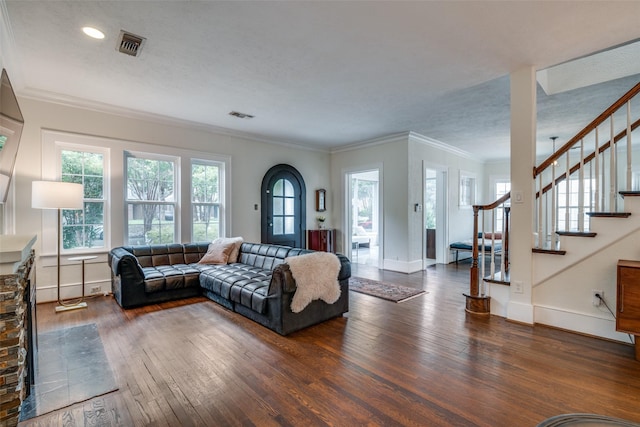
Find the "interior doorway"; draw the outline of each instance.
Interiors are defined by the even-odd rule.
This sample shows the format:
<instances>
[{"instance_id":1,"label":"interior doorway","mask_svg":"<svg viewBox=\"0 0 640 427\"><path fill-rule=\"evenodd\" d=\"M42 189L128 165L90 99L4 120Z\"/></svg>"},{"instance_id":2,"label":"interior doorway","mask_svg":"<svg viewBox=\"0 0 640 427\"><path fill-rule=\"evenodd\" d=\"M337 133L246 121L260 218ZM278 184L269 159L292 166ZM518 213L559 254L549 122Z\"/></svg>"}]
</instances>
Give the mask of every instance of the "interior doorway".
<instances>
[{"instance_id":1,"label":"interior doorway","mask_svg":"<svg viewBox=\"0 0 640 427\"><path fill-rule=\"evenodd\" d=\"M423 243L424 247L423 254L423 270L435 263L447 263L447 237L448 233L447 224L447 171L445 167L429 166L425 166L424 197L424 226Z\"/></svg>"},{"instance_id":2,"label":"interior doorway","mask_svg":"<svg viewBox=\"0 0 640 427\"><path fill-rule=\"evenodd\" d=\"M370 265L380 268L381 250L381 242L380 235L382 222L380 204L381 196L380 169L372 169L348 173L345 184L348 203L344 204L347 208L346 217L348 225L346 235L346 247L348 256L352 263Z\"/></svg>"}]
</instances>

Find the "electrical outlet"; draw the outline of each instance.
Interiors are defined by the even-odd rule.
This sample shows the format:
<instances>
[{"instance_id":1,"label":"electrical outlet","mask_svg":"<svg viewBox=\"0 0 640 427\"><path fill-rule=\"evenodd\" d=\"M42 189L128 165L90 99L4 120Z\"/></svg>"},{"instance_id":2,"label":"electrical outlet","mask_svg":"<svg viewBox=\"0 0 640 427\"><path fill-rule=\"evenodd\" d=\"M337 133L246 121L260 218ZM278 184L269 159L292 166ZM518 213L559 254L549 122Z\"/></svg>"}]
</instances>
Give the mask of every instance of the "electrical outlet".
<instances>
[{"instance_id":1,"label":"electrical outlet","mask_svg":"<svg viewBox=\"0 0 640 427\"><path fill-rule=\"evenodd\" d=\"M524 292L523 287L523 282L521 281L514 281L513 283L514 289L514 293L518 293L521 294Z\"/></svg>"},{"instance_id":2,"label":"electrical outlet","mask_svg":"<svg viewBox=\"0 0 640 427\"><path fill-rule=\"evenodd\" d=\"M592 304L597 307L601 305L602 303L601 297L602 299L604 298L604 294L603 290L592 290ZM596 295L599 295L600 297L599 299Z\"/></svg>"},{"instance_id":3,"label":"electrical outlet","mask_svg":"<svg viewBox=\"0 0 640 427\"><path fill-rule=\"evenodd\" d=\"M102 292L102 290L100 286L93 286L92 288L91 286L90 293L93 294L97 294Z\"/></svg>"}]
</instances>

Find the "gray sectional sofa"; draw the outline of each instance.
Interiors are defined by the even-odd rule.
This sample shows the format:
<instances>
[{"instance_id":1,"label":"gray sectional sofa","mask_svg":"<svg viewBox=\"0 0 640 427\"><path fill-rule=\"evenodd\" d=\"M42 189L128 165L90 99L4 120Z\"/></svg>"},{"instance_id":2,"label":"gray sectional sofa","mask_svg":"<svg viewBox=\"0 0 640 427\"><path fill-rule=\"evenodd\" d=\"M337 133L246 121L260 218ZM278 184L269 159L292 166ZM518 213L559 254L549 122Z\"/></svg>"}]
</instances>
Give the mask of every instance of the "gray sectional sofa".
<instances>
[{"instance_id":1,"label":"gray sectional sofa","mask_svg":"<svg viewBox=\"0 0 640 427\"><path fill-rule=\"evenodd\" d=\"M341 264L338 279L342 294L334 304L328 304L321 300L314 300L298 314L289 309L297 286L285 258L312 252L303 249L267 244L245 243L241 245L237 262L223 265L202 264L198 263L208 250L208 243L186 244L154 245L119 247L112 249L108 258L112 280L112 291L120 307L127 308L194 296L203 294L212 300L269 328L280 334L284 335L341 315L348 311L348 280L351 274L350 261L342 255L337 255Z\"/></svg>"}]
</instances>

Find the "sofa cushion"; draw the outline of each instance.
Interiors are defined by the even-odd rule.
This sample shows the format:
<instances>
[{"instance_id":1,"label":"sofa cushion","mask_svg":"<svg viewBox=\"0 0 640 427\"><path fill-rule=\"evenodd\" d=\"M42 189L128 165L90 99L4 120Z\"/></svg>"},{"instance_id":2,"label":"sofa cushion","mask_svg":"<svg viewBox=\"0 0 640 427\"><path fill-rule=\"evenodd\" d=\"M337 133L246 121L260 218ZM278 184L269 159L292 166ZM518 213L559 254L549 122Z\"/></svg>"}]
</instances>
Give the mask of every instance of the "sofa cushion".
<instances>
[{"instance_id":1,"label":"sofa cushion","mask_svg":"<svg viewBox=\"0 0 640 427\"><path fill-rule=\"evenodd\" d=\"M271 281L272 271L239 263L222 265L207 269L202 269L200 277L200 286L209 291L233 302L249 308L259 313L264 314L266 309L266 302L269 285Z\"/></svg>"},{"instance_id":2,"label":"sofa cushion","mask_svg":"<svg viewBox=\"0 0 640 427\"><path fill-rule=\"evenodd\" d=\"M227 264L230 255L236 243L227 241L228 242L214 240L209 246L207 253L200 259L199 263L204 264Z\"/></svg>"},{"instance_id":3,"label":"sofa cushion","mask_svg":"<svg viewBox=\"0 0 640 427\"><path fill-rule=\"evenodd\" d=\"M199 277L200 271L194 267L184 264L178 264L174 265L166 265L154 267L142 267L144 276L145 290L148 293L158 292L163 290L178 289L188 287L195 287L199 286Z\"/></svg>"},{"instance_id":4,"label":"sofa cushion","mask_svg":"<svg viewBox=\"0 0 640 427\"><path fill-rule=\"evenodd\" d=\"M234 263L238 262L240 248L243 242L244 241L242 237L235 237L225 238L223 237L215 239L212 243L217 243L225 245L228 244L232 244L233 246L228 259L227 263Z\"/></svg>"}]
</instances>

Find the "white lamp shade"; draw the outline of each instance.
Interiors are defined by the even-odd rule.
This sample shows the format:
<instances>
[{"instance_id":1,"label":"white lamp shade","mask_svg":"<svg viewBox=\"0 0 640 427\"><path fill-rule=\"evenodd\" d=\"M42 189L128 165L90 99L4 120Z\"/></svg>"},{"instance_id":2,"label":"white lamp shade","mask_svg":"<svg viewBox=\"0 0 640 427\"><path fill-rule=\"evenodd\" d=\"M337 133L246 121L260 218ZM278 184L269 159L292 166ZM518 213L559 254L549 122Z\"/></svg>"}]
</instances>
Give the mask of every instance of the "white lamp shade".
<instances>
[{"instance_id":1,"label":"white lamp shade","mask_svg":"<svg viewBox=\"0 0 640 427\"><path fill-rule=\"evenodd\" d=\"M42 209L83 209L84 205L84 192L82 184L52 181L34 181L32 184L32 207Z\"/></svg>"}]
</instances>

